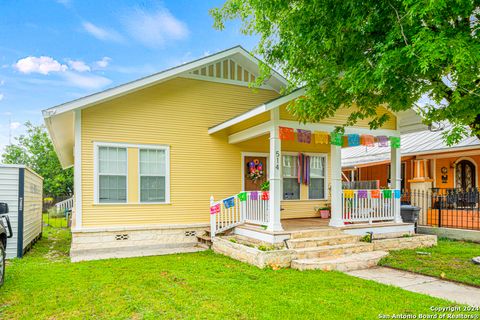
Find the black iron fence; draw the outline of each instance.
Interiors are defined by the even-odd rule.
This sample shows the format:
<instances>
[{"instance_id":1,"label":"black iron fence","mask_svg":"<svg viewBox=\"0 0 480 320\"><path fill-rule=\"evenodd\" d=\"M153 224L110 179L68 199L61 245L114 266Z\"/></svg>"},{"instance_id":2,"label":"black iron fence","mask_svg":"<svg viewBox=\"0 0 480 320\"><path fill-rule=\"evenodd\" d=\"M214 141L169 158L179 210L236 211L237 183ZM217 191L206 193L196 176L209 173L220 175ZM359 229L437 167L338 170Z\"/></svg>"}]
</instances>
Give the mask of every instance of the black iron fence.
<instances>
[{"instance_id":1,"label":"black iron fence","mask_svg":"<svg viewBox=\"0 0 480 320\"><path fill-rule=\"evenodd\" d=\"M417 206L421 208L419 220L419 225L464 229L475 230L480 230L480 193L479 189L471 189L467 190L457 189L449 189L433 188L428 190L416 190L403 192L401 200L402 204L409 204Z\"/></svg>"}]
</instances>

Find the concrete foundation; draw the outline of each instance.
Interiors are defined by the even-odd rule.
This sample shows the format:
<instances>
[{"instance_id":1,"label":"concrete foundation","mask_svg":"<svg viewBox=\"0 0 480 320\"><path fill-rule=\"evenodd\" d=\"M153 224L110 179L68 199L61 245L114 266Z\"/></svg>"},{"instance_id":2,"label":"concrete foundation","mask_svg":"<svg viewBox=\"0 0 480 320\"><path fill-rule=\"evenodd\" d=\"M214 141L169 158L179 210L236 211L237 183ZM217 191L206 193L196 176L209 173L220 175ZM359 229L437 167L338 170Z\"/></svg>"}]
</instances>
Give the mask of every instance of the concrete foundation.
<instances>
[{"instance_id":1,"label":"concrete foundation","mask_svg":"<svg viewBox=\"0 0 480 320\"><path fill-rule=\"evenodd\" d=\"M462 229L448 228L443 228L423 226L418 226L417 231L418 233L425 234L435 235L439 237L444 237L452 239L459 240L471 241L480 243L480 231Z\"/></svg>"}]
</instances>

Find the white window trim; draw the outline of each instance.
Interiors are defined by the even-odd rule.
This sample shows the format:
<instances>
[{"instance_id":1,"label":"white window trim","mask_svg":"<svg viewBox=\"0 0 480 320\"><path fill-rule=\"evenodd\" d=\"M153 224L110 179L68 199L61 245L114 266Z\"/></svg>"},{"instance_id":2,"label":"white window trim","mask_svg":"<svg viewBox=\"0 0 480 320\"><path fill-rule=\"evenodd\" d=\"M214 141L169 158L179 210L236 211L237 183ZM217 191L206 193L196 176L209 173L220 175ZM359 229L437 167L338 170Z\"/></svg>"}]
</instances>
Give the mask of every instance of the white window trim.
<instances>
[{"instance_id":1,"label":"white window trim","mask_svg":"<svg viewBox=\"0 0 480 320\"><path fill-rule=\"evenodd\" d=\"M301 152L305 155L310 156L323 156L325 159L325 177L324 182L325 186L325 196L324 198L316 199L302 199L301 184L300 187L300 199L290 199L284 200L283 197L283 172L281 173L282 181L281 187L282 189L281 191L282 199L281 201L293 202L304 201L328 201L328 185L329 167L328 158L329 154L327 153L315 153ZM283 155L298 156L298 152L282 152L281 155L283 158ZM282 172L283 170L283 162L282 164ZM309 186L307 186L307 189L309 189ZM308 190L307 197L309 194Z\"/></svg>"},{"instance_id":2,"label":"white window trim","mask_svg":"<svg viewBox=\"0 0 480 320\"><path fill-rule=\"evenodd\" d=\"M328 174L329 170L328 161L328 154L326 153L303 153L306 155L312 157L312 156L319 157L324 157L325 161L324 174L324 198L310 199L308 196L308 200L316 201L314 200L321 201L328 200ZM309 193L308 191L308 195L309 197Z\"/></svg>"},{"instance_id":3,"label":"white window trim","mask_svg":"<svg viewBox=\"0 0 480 320\"><path fill-rule=\"evenodd\" d=\"M128 167L129 163L128 158L128 147L125 145L113 143L100 143L94 142L94 205L122 205L129 204L129 200L128 196L129 192L128 187L129 183L128 174ZM100 176L99 171L99 147L106 147L125 148L126 150L126 202L99 202L99 180Z\"/></svg>"},{"instance_id":4,"label":"white window trim","mask_svg":"<svg viewBox=\"0 0 480 320\"><path fill-rule=\"evenodd\" d=\"M306 200L302 200L301 184L300 183L299 190L299 199L284 199L283 196L284 195L283 190L283 182L284 178L283 173L283 156L294 156L298 157L298 153L300 152L281 152L282 165L281 166L281 172L280 174L282 182L281 185L281 201L293 202L297 201L304 201ZM297 181L298 179L298 172L297 174Z\"/></svg>"},{"instance_id":5,"label":"white window trim","mask_svg":"<svg viewBox=\"0 0 480 320\"><path fill-rule=\"evenodd\" d=\"M137 205L148 205L171 204L170 201L170 145L158 145L123 143L104 142L96 141L94 143L94 199L93 204L100 206L120 206L136 204ZM138 202L130 202L128 188L129 183L128 174L128 169L129 165L128 158L128 148L137 148L137 150L150 148L155 149L166 149L166 202L141 202L139 197ZM99 187L98 162L99 158L98 153L98 148L103 146L110 147L120 147L127 148L127 178L126 182L127 184L127 200L123 203L99 203ZM140 161L138 156L138 195L140 198Z\"/></svg>"},{"instance_id":6,"label":"white window trim","mask_svg":"<svg viewBox=\"0 0 480 320\"><path fill-rule=\"evenodd\" d=\"M138 148L138 203L143 205L156 204L170 204L170 147L165 145L139 145ZM165 202L141 202L141 182L140 161L140 150L144 149L159 150L165 150Z\"/></svg>"}]
</instances>

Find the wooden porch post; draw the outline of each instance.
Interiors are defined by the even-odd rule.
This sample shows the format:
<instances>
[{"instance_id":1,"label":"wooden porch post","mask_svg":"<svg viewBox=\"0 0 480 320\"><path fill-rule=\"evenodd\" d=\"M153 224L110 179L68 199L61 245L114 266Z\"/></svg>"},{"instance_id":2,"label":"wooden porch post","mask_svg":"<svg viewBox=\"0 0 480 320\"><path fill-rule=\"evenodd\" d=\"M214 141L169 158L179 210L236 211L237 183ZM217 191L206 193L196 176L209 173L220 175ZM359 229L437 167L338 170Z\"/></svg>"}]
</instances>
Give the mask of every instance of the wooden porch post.
<instances>
[{"instance_id":1,"label":"wooden porch post","mask_svg":"<svg viewBox=\"0 0 480 320\"><path fill-rule=\"evenodd\" d=\"M396 189L401 190L401 148L395 148L391 147L391 166L390 173L391 189ZM400 199L394 198L395 208L394 206L395 214L395 222L399 223L403 222L401 217L400 208Z\"/></svg>"},{"instance_id":2,"label":"wooden porch post","mask_svg":"<svg viewBox=\"0 0 480 320\"><path fill-rule=\"evenodd\" d=\"M282 184L281 175L281 141L279 138L279 131L278 127L279 117L279 109L277 108L271 110L271 116L272 126L270 132L270 142L269 181L270 185L269 212L269 220L267 228L268 231L282 231L283 229L281 223L280 209L281 201L281 182Z\"/></svg>"},{"instance_id":3,"label":"wooden porch post","mask_svg":"<svg viewBox=\"0 0 480 320\"><path fill-rule=\"evenodd\" d=\"M342 217L342 186L341 175L342 171L341 164L341 146L337 146L332 144L331 147L331 205L331 217L329 225L335 227L341 227L344 225Z\"/></svg>"}]
</instances>

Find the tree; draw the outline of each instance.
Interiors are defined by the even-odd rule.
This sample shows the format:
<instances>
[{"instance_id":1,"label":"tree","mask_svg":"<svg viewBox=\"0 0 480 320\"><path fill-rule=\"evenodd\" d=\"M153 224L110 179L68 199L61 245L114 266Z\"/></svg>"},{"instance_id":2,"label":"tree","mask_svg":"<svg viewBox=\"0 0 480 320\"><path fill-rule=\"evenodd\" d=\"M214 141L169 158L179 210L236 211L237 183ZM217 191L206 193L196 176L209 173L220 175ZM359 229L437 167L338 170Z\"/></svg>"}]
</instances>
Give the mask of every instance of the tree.
<instances>
[{"instance_id":1,"label":"tree","mask_svg":"<svg viewBox=\"0 0 480 320\"><path fill-rule=\"evenodd\" d=\"M306 95L290 104L289 109L302 121L317 121L332 116L338 108L355 106L344 125L354 125L359 119L372 118L369 124L372 129L380 127L389 117L385 114L376 114L377 106L384 105L393 112L414 108L422 112L427 125L449 121L452 125L445 133L446 142L452 144L469 134L480 137L480 45L479 30L480 0L389 0L385 1L371 0L361 1L346 0L227 0L222 7L210 10L214 20L214 27L224 30L226 21L239 18L242 23L241 32L261 36L255 52L265 59L265 64L277 67L291 82L287 92L299 86L305 86ZM258 83L269 76L269 69L262 66Z\"/></svg>"},{"instance_id":2,"label":"tree","mask_svg":"<svg viewBox=\"0 0 480 320\"><path fill-rule=\"evenodd\" d=\"M70 195L73 193L73 169L63 170L44 125L36 126L29 122L25 124L27 130L26 134L15 138L16 142L6 147L2 157L4 163L9 164L22 164L28 166L44 178L44 195L55 197Z\"/></svg>"}]
</instances>

